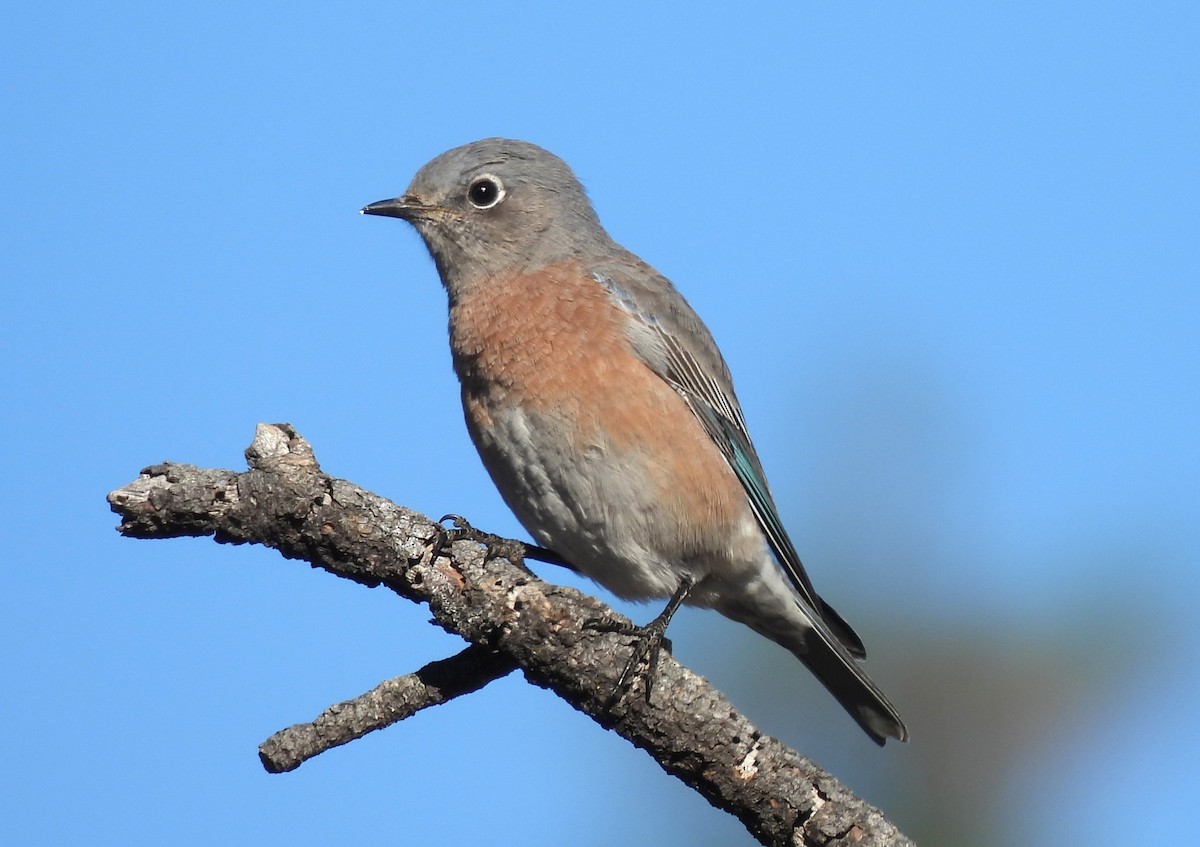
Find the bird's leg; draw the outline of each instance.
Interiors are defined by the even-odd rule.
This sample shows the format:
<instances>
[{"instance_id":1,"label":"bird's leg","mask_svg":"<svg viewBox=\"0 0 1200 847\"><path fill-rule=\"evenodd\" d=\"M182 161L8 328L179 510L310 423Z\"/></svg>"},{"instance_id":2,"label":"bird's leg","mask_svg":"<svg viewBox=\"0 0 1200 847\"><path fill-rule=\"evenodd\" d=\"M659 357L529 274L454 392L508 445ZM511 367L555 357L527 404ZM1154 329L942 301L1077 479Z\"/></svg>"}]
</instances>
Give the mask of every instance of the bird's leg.
<instances>
[{"instance_id":1,"label":"bird's leg","mask_svg":"<svg viewBox=\"0 0 1200 847\"><path fill-rule=\"evenodd\" d=\"M644 681L645 700L649 703L661 648L666 641L665 634L671 620L694 586L696 581L689 573L682 577L678 587L661 613L646 625L636 629L639 636L632 655L622 672L607 703L609 707L616 703L632 678L636 669L645 661L646 665Z\"/></svg>"},{"instance_id":2,"label":"bird's leg","mask_svg":"<svg viewBox=\"0 0 1200 847\"><path fill-rule=\"evenodd\" d=\"M526 557L563 567L574 572L578 572L577 568L560 555L549 549L515 540L502 537L476 529L462 516L451 513L441 517L438 522L441 535L435 545L434 557L440 554L443 548L459 540L471 540L486 547L485 562L498 557L505 558L520 565ZM454 528L448 530L439 526L447 520L452 521Z\"/></svg>"},{"instance_id":3,"label":"bird's leg","mask_svg":"<svg viewBox=\"0 0 1200 847\"><path fill-rule=\"evenodd\" d=\"M516 561L523 559L524 549L521 543L504 539L499 536L479 530L472 526L468 520L459 515L451 513L442 516L438 521L439 525L449 521L453 522L453 529L443 530L443 546L448 545L460 540L471 540L486 547L485 560L501 556Z\"/></svg>"},{"instance_id":4,"label":"bird's leg","mask_svg":"<svg viewBox=\"0 0 1200 847\"><path fill-rule=\"evenodd\" d=\"M502 557L516 564L522 564L528 548L521 542L503 537L476 529L462 516L452 513L443 516L438 520L439 525L449 520L453 522L453 529L443 529L435 555L441 552L442 548L461 540L470 540L485 546L485 563L495 558Z\"/></svg>"},{"instance_id":5,"label":"bird's leg","mask_svg":"<svg viewBox=\"0 0 1200 847\"><path fill-rule=\"evenodd\" d=\"M559 566L578 574L579 570L570 562L562 556L554 551L537 545L529 544L524 544L526 557L547 563Z\"/></svg>"}]
</instances>

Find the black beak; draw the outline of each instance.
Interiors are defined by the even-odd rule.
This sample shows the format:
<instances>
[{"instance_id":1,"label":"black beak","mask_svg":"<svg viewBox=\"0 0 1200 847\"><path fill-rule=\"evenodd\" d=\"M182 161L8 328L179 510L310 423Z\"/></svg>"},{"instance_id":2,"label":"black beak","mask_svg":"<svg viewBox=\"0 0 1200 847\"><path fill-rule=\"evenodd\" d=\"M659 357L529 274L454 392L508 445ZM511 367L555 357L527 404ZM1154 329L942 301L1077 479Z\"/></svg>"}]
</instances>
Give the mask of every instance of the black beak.
<instances>
[{"instance_id":1,"label":"black beak","mask_svg":"<svg viewBox=\"0 0 1200 847\"><path fill-rule=\"evenodd\" d=\"M360 210L361 214L393 217L408 220L419 206L412 198L405 196L397 198L375 202L364 207Z\"/></svg>"}]
</instances>

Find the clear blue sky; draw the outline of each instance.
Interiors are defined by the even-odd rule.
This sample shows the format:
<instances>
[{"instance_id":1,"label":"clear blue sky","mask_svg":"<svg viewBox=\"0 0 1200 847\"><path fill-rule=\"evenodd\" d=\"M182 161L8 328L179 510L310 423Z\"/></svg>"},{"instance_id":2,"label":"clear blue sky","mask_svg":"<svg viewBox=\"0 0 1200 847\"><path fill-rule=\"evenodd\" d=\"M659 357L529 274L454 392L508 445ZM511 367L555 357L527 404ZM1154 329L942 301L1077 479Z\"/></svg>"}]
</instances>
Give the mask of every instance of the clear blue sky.
<instances>
[{"instance_id":1,"label":"clear blue sky","mask_svg":"<svg viewBox=\"0 0 1200 847\"><path fill-rule=\"evenodd\" d=\"M874 750L788 655L710 614L686 611L673 630L677 656L718 683L764 729L818 759L926 844L939 843L939 810L912 798L952 775L995 803L978 811L981 843L1058 844L1065 824L1078 844L1127 844L1111 813L1136 801L1139 839L1166 841L1197 797L1195 709L1200 687L1200 93L1200 7L1193 3L821 4L416 4L210 3L198 5L11 3L0 16L0 269L7 293L0 373L7 551L0 569L0 634L5 678L0 706L0 842L7 844L650 843L749 844L739 825L657 771L645 756L517 676L276 777L261 772L255 746L271 732L460 647L418 608L254 548L120 539L103 495L162 459L238 468L256 422L290 421L312 442L325 469L431 515L457 511L488 530L522 536L480 467L464 431L445 341L445 298L418 238L401 223L358 216L361 205L400 193L417 167L446 148L494 134L537 141L572 163L613 235L676 280L722 344L783 513L818 585L869 640L872 673L895 697L914 731L911 745ZM640 620L656 609L622 606Z\"/></svg>"}]
</instances>

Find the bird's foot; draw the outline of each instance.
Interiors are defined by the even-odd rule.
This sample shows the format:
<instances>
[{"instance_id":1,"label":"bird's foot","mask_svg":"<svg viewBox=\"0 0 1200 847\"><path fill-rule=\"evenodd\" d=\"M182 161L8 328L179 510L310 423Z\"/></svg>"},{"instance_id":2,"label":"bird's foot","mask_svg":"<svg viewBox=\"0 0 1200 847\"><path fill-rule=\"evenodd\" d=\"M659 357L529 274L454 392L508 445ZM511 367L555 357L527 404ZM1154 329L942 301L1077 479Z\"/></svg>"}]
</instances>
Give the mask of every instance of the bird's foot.
<instances>
[{"instance_id":1,"label":"bird's foot","mask_svg":"<svg viewBox=\"0 0 1200 847\"><path fill-rule=\"evenodd\" d=\"M653 684L661 651L665 645L669 652L671 645L665 634L672 618L696 582L690 575L685 575L677 589L661 613L644 627L625 627L625 631L637 634L637 640L632 654L621 673L606 703L606 708L612 709L635 679L642 677L644 696L647 704L651 704Z\"/></svg>"},{"instance_id":2,"label":"bird's foot","mask_svg":"<svg viewBox=\"0 0 1200 847\"><path fill-rule=\"evenodd\" d=\"M455 514L448 514L439 519L438 526L440 533L434 544L433 557L439 556L445 548L460 540L471 540L485 547L485 563L496 558L505 558L517 565L523 564L527 546L520 542L476 529L462 516ZM440 525L449 520L453 522L453 528L447 529Z\"/></svg>"},{"instance_id":3,"label":"bird's foot","mask_svg":"<svg viewBox=\"0 0 1200 847\"><path fill-rule=\"evenodd\" d=\"M670 652L671 644L665 635L667 621L663 621L660 616L643 627L627 626L617 630L636 636L633 652L617 680L605 704L606 709L610 709L618 703L625 692L631 690L638 678L642 681L644 697L647 704L651 704L653 685L661 652L664 647Z\"/></svg>"},{"instance_id":4,"label":"bird's foot","mask_svg":"<svg viewBox=\"0 0 1200 847\"><path fill-rule=\"evenodd\" d=\"M439 535L434 544L433 557L440 555L445 548L459 540L471 540L485 547L485 563L495 558L505 558L516 564L522 564L526 558L534 559L563 567L574 572L578 572L577 568L555 551L540 546L506 538L476 529L462 516L451 513L441 517L438 522ZM454 524L451 530L440 525L449 520Z\"/></svg>"}]
</instances>

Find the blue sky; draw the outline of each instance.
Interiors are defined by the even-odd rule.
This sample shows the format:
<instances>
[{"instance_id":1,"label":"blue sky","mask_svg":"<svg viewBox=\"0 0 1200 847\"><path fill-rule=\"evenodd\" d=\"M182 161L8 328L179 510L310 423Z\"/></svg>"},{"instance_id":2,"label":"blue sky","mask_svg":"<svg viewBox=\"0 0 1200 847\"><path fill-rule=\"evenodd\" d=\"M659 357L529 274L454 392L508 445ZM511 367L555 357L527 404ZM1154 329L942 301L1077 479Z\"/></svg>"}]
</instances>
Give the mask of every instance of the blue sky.
<instances>
[{"instance_id":1,"label":"blue sky","mask_svg":"<svg viewBox=\"0 0 1200 847\"><path fill-rule=\"evenodd\" d=\"M453 511L494 532L523 536L481 469L464 431L445 341L445 298L417 236L400 223L358 216L361 205L399 193L420 165L444 149L492 134L524 138L554 150L576 168L611 234L673 278L721 342L783 514L818 586L867 638L872 675L893 695L914 732L911 745L874 750L788 655L710 614L686 610L671 630L678 657L719 684L761 727L819 760L927 845L970 830L975 843L1057 844L1064 819L1082 844L1126 843L1108 815L1136 792L1144 841L1176 834L1178 807L1195 801L1200 747L1191 716L1200 687L1200 390L1200 74L1195 4L1050 3L873 5L763 4L750 9L690 4L206 4L201 8L53 3L14 5L0 14L0 270L9 292L0 377L8 552L0 572L0 643L7 668L0 753L0 841L19 845L386 841L750 844L739 825L660 773L645 756L515 676L276 777L261 772L255 746L271 732L460 647L419 609L254 548L120 539L103 496L158 460L240 468L256 422L290 421L312 442L324 469L434 516ZM948 777L986 804L965 824L931 797ZM640 620L657 609L621 606Z\"/></svg>"}]
</instances>

